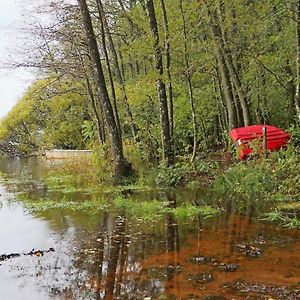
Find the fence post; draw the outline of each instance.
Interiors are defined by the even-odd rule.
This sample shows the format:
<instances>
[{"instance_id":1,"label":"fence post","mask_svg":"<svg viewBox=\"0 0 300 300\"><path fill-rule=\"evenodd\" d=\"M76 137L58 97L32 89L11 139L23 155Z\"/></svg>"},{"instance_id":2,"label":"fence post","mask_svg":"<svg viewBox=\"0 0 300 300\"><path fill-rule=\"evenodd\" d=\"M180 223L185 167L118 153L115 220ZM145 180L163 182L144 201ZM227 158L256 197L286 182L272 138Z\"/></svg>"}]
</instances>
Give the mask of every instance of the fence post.
<instances>
[{"instance_id":1,"label":"fence post","mask_svg":"<svg viewBox=\"0 0 300 300\"><path fill-rule=\"evenodd\" d=\"M262 129L263 141L263 152L265 157L267 157L267 127L265 126L264 125Z\"/></svg>"}]
</instances>

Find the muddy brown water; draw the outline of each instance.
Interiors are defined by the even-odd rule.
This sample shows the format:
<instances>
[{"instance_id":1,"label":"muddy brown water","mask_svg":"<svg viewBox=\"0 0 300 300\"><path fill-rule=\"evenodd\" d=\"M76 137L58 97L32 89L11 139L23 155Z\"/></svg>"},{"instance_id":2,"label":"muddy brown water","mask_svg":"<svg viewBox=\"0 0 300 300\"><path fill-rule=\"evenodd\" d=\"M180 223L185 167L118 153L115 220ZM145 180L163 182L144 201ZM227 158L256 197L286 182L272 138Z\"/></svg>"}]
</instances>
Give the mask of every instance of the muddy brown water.
<instances>
[{"instance_id":1,"label":"muddy brown water","mask_svg":"<svg viewBox=\"0 0 300 300\"><path fill-rule=\"evenodd\" d=\"M199 216L190 220L179 221L171 214L167 214L162 221L144 222L138 218L130 217L123 211L91 213L57 209L36 213L28 212L17 199L21 186L38 197L41 193L41 186L38 180L46 168L52 167L45 162L37 160L0 160L0 259L0 300L89 299L264 299L300 299L300 230L290 230L256 220L257 212L239 215L232 209L228 208L222 215L209 219L204 219ZM190 197L196 200L206 196L202 191L174 192L180 202ZM8 257L14 253L19 255L15 257ZM27 184L17 186L22 181ZM55 251L45 251L53 247ZM137 197L144 197L141 192ZM148 193L144 199L150 198ZM164 192L159 194L163 198Z\"/></svg>"}]
</instances>

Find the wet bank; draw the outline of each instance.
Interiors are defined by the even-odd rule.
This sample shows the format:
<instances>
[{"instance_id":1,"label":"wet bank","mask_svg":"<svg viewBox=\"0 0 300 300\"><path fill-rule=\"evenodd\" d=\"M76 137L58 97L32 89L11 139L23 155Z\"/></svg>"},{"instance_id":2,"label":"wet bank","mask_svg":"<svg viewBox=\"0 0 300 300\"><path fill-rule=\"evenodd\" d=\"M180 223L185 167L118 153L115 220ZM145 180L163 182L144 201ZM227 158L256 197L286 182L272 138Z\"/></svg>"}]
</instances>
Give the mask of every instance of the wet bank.
<instances>
[{"instance_id":1,"label":"wet bank","mask_svg":"<svg viewBox=\"0 0 300 300\"><path fill-rule=\"evenodd\" d=\"M258 208L250 207L244 215L238 215L234 207L228 205L223 214L208 218L198 215L187 218L176 218L171 212L166 212L161 218L143 219L128 213L124 207L95 211L53 208L35 212L24 208L18 197L25 194L35 198L52 197L67 197L57 192L51 194L39 179L50 166L42 162L28 160L26 161L4 161L0 163L2 177L1 181L0 238L0 254L17 253L21 255L0 261L0 287L2 299L252 299L299 299L300 281L300 236L299 231L286 229L258 221L256 217ZM154 194L150 192L133 193L126 196L142 201L150 201L154 199L164 201L173 195L178 203L190 200L199 204L213 202L213 196L200 190L188 191L159 191ZM74 192L69 195L75 201L81 201L83 197L93 197ZM56 250L38 255L27 255L32 249L44 251L50 248Z\"/></svg>"}]
</instances>

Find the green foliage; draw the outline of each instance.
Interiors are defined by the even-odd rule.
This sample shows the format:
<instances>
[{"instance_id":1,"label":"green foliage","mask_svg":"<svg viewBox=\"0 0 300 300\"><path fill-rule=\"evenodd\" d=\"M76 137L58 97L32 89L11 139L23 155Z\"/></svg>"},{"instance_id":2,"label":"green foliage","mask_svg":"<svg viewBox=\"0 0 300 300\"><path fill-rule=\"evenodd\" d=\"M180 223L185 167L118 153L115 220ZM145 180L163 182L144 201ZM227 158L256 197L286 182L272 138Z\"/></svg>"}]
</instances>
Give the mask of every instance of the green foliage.
<instances>
[{"instance_id":1,"label":"green foliage","mask_svg":"<svg viewBox=\"0 0 300 300\"><path fill-rule=\"evenodd\" d=\"M75 149L92 148L95 140L94 112L86 94L85 80L89 79L90 89L96 101L98 96L91 65L86 57L87 49L84 48L82 27L78 20L58 6L53 11L60 25L54 26L50 56L48 49L40 60L51 69L44 80L38 80L28 91L0 126L0 139L8 145L11 141L20 153L29 154L44 148L58 148ZM231 56L248 103L253 123L269 123L287 128L295 122L295 111L293 103L296 73L295 65L296 57L295 23L292 6L296 4L292 1L261 0L257 2L241 0L223 1L222 10L218 10L218 2L209 2L211 11L222 12L223 16L219 19L221 31L225 34L227 54ZM227 115L223 92L220 85L220 75L217 71L214 48L215 44L212 37L207 7L196 0L182 1L187 34L184 38L183 21L178 1L165 0L168 22L171 64L170 68L173 93L174 115L174 142L177 156L190 156L193 148L193 128L190 104L190 94L187 75L191 78L192 88L198 126L198 151L203 152L227 143L228 132ZM160 108L157 100L156 81L160 77L154 69L153 39L149 30L149 22L143 1L135 1L125 6L125 13L116 1L104 2L104 9L109 17L110 32L118 33L111 36L119 58L119 64L124 80L128 104L124 99L123 90L115 69L113 59L109 53L124 143L135 152L133 164L141 166L141 161L146 167L157 165L161 155L161 133L159 113ZM160 47L164 50L164 40L165 34L162 9L159 1L154 1L160 37ZM180 180L177 170L161 171L160 182L166 174L165 185L173 185ZM127 104L129 105L134 121L137 126L139 142L134 149L130 127ZM291 131L295 145L299 144L296 126ZM162 76L168 91L169 79L166 71ZM101 37L98 26L94 26L97 38ZM89 5L92 11L95 4L91 2ZM91 18L97 23L94 13ZM186 58L190 62L187 70ZM166 62L165 51L162 58ZM188 50L185 54L185 41ZM108 75L107 68L103 72Z\"/></svg>"},{"instance_id":2,"label":"green foliage","mask_svg":"<svg viewBox=\"0 0 300 300\"><path fill-rule=\"evenodd\" d=\"M22 98L9 113L0 123L0 141L4 142L8 144L13 144L16 152L21 155L29 155L38 150L42 150L46 148L71 149L82 149L86 147L84 138L81 131L82 126L85 120L90 118L87 109L87 99L79 94L76 90L76 88L80 91L81 87L78 83L77 87L72 81L56 82L52 77L43 80L39 80L33 84ZM69 89L72 85L73 89Z\"/></svg>"},{"instance_id":3,"label":"green foliage","mask_svg":"<svg viewBox=\"0 0 300 300\"><path fill-rule=\"evenodd\" d=\"M89 120L84 120L83 124L82 125L82 130L83 140L86 144L88 149L89 148L92 148L95 142L95 138L96 134L93 122Z\"/></svg>"},{"instance_id":4,"label":"green foliage","mask_svg":"<svg viewBox=\"0 0 300 300\"><path fill-rule=\"evenodd\" d=\"M64 175L60 174L62 175L58 175L54 176L54 175L48 177L44 180L47 187L50 191L56 191L64 193L68 193L79 192L88 191L89 189L88 188L83 186L83 178L77 174L77 176L69 175Z\"/></svg>"},{"instance_id":5,"label":"green foliage","mask_svg":"<svg viewBox=\"0 0 300 300\"><path fill-rule=\"evenodd\" d=\"M219 169L219 163L215 161L208 161L204 159L200 158L198 158L195 160L194 167L196 171L211 174L215 173L213 172Z\"/></svg>"},{"instance_id":6,"label":"green foliage","mask_svg":"<svg viewBox=\"0 0 300 300\"><path fill-rule=\"evenodd\" d=\"M293 124L289 129L290 130L288 130L291 136L291 142L294 147L299 151L300 151L300 126L298 125Z\"/></svg>"},{"instance_id":7,"label":"green foliage","mask_svg":"<svg viewBox=\"0 0 300 300\"><path fill-rule=\"evenodd\" d=\"M36 212L42 212L54 209L59 209L75 211L80 211L96 213L102 210L115 211L125 213L129 216L143 222L151 222L163 219L167 214L173 214L176 219L190 220L197 216L208 218L217 215L221 211L208 205L196 207L191 204L187 204L174 208L168 208L168 201L160 201L156 200L146 201L137 201L132 199L119 196L112 200L107 197L96 198L91 200L73 201L65 197L56 200L44 198L39 200L22 197L22 202L26 209Z\"/></svg>"},{"instance_id":8,"label":"green foliage","mask_svg":"<svg viewBox=\"0 0 300 300\"><path fill-rule=\"evenodd\" d=\"M152 200L148 202L144 201L135 201L130 199L122 198L124 197L119 197L114 200L114 204L115 204L117 208L122 209L129 213L132 216L136 218L141 219L144 221L151 221L155 220L160 219L163 217L166 212L167 202L160 201L156 200Z\"/></svg>"},{"instance_id":9,"label":"green foliage","mask_svg":"<svg viewBox=\"0 0 300 300\"><path fill-rule=\"evenodd\" d=\"M107 189L113 185L113 178L112 165L106 157L102 150L95 150L92 159L86 159L82 158L75 160L66 161L59 167L50 169L44 180L45 183L51 191L59 191L64 193L100 191Z\"/></svg>"},{"instance_id":10,"label":"green foliage","mask_svg":"<svg viewBox=\"0 0 300 300\"><path fill-rule=\"evenodd\" d=\"M300 157L296 152L294 147L290 146L287 150L271 153L267 159L251 160L247 162L242 162L235 165L230 168L214 182L214 187L221 195L225 195L235 202L240 207L245 207L245 202L252 203L268 203L268 207L272 206L274 210L267 214L269 220L278 220L289 226L297 226L297 222L299 214L293 212L292 216L286 215L283 211L294 210L298 207L295 203L299 203L300 195L299 187L300 183L299 169ZM281 204L283 203L292 201L292 204Z\"/></svg>"},{"instance_id":11,"label":"green foliage","mask_svg":"<svg viewBox=\"0 0 300 300\"><path fill-rule=\"evenodd\" d=\"M275 211L272 212L264 214L264 216L260 219L267 221L273 222L277 222L290 229L300 229L300 221L298 217L296 216L286 215L284 212L275 210L277 211Z\"/></svg>"},{"instance_id":12,"label":"green foliage","mask_svg":"<svg viewBox=\"0 0 300 300\"><path fill-rule=\"evenodd\" d=\"M270 173L270 171L266 163L262 161L258 163L240 163L228 169L225 174L221 176L216 180L214 184L215 188L218 192L226 194L230 197L240 198L245 199L264 199L268 197L270 192L274 190L275 186L275 183L272 176L273 172Z\"/></svg>"},{"instance_id":13,"label":"green foliage","mask_svg":"<svg viewBox=\"0 0 300 300\"><path fill-rule=\"evenodd\" d=\"M185 176L191 169L188 165L182 164L177 163L176 165L170 166L169 167L163 164L159 165L157 172L156 184L162 186L172 187L173 186L180 185L181 181L185 178Z\"/></svg>"},{"instance_id":14,"label":"green foliage","mask_svg":"<svg viewBox=\"0 0 300 300\"><path fill-rule=\"evenodd\" d=\"M254 160L246 162L241 162L228 169L225 173L216 180L214 185L216 190L222 193L226 193L232 197L246 199L282 199L282 195L287 195L290 197L298 197L300 193L298 188L299 184L298 167L300 160L299 156L295 152L294 148L290 147L288 150L275 153L271 153L267 159Z\"/></svg>"},{"instance_id":15,"label":"green foliage","mask_svg":"<svg viewBox=\"0 0 300 300\"><path fill-rule=\"evenodd\" d=\"M215 208L211 206L206 205L204 206L195 206L191 204L186 204L176 208L174 211L174 215L176 219L188 219L188 220L192 219L197 216L200 216L205 219L205 218L209 218L216 215L220 214L220 209Z\"/></svg>"}]
</instances>

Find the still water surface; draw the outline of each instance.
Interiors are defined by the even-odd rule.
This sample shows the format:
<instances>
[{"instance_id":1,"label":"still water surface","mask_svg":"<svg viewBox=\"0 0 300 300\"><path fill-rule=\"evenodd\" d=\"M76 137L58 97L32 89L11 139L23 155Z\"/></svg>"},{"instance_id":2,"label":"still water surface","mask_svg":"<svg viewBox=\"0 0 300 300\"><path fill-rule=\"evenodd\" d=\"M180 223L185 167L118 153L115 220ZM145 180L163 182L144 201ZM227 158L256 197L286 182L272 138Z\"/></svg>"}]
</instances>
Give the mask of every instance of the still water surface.
<instances>
[{"instance_id":1,"label":"still water surface","mask_svg":"<svg viewBox=\"0 0 300 300\"><path fill-rule=\"evenodd\" d=\"M122 211L91 213L57 209L53 209L40 213L31 213L24 208L18 198L20 192L42 197L49 192L39 180L46 169L53 167L46 162L38 160L0 160L0 255L15 253L22 255L9 258L2 256L0 263L0 300L87 299L280 299L300 299L300 231L285 229L256 220L253 207L245 216L236 214L229 206L223 215L209 219L203 219L199 216L194 219L182 221L176 220L172 214L167 214L163 221L143 222L139 219L128 216ZM208 195L202 191L178 191L172 194L178 202L191 198L194 202ZM156 194L155 198L160 197L163 201L169 194L165 191ZM71 197L81 199L82 195L74 193ZM144 198L150 200L149 193L145 193ZM56 192L55 197L66 196ZM32 251L42 250L33 256ZM142 198L144 194L140 193L136 197ZM47 252L52 247L55 251Z\"/></svg>"}]
</instances>

